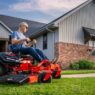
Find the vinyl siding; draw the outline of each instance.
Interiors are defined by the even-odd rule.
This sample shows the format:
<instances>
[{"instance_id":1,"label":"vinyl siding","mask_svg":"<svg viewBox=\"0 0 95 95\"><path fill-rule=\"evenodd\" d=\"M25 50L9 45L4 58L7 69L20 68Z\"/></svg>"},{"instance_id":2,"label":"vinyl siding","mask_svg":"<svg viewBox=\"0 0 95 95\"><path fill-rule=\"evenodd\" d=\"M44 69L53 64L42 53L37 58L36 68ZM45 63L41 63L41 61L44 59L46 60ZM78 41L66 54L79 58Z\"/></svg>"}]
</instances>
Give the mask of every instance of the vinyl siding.
<instances>
[{"instance_id":1,"label":"vinyl siding","mask_svg":"<svg viewBox=\"0 0 95 95\"><path fill-rule=\"evenodd\" d=\"M47 43L47 49L43 50L43 36L41 36L36 39L37 41L36 49L37 48L38 48L42 50L47 57L51 60L54 58L54 43L59 41L57 40L59 39L58 36L58 31L54 31L56 32L49 32L47 35L48 39L47 37L48 42L47 40L48 45Z\"/></svg>"},{"instance_id":2,"label":"vinyl siding","mask_svg":"<svg viewBox=\"0 0 95 95\"><path fill-rule=\"evenodd\" d=\"M9 34L10 34L8 30L0 24L0 38L7 39L9 38Z\"/></svg>"},{"instance_id":3,"label":"vinyl siding","mask_svg":"<svg viewBox=\"0 0 95 95\"><path fill-rule=\"evenodd\" d=\"M65 19L59 22L59 41L65 42L68 43L72 43L79 44L83 45L84 43L84 37L82 29L83 25L85 27L87 27L95 29L95 4L91 2L92 3L90 3L86 6L82 8L78 11L73 14ZM91 42L90 45L92 45Z\"/></svg>"}]
</instances>

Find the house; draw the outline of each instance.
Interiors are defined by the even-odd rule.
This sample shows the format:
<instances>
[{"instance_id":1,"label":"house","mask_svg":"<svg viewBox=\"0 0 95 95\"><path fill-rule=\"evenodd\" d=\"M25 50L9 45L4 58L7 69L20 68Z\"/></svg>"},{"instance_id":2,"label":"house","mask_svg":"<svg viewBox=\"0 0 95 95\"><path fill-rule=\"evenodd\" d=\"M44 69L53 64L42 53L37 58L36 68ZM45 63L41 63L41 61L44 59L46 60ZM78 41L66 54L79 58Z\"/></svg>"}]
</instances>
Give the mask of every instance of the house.
<instances>
[{"instance_id":1,"label":"house","mask_svg":"<svg viewBox=\"0 0 95 95\"><path fill-rule=\"evenodd\" d=\"M0 15L0 52L7 51L8 49L7 50L8 44L9 35L14 31L17 31L18 29L19 23L23 22L24 21L28 23L29 25L29 29L27 33L24 35L29 36L30 36L30 33L32 36L32 32L33 33L43 26L44 25L46 25L44 23L36 22L37 21L32 21L24 19L13 17L4 15Z\"/></svg>"},{"instance_id":2,"label":"house","mask_svg":"<svg viewBox=\"0 0 95 95\"><path fill-rule=\"evenodd\" d=\"M94 61L95 61L95 57L91 53L94 48L95 34L95 0L87 0L87 1L83 3L75 8L64 14L58 18L47 24L46 24L35 22L30 21L22 19L23 20L21 20L17 18L12 17L0 16L0 20L8 27L13 31L17 29L18 25L18 23L22 21L27 21L25 22L29 23L30 29L28 33L25 35L31 36L31 38L36 38L37 40L36 48L43 50L43 51L48 57L51 61L53 58L57 58L58 63L60 64L63 69L64 69L68 68L69 64L75 61L77 61L81 59L88 59ZM17 20L14 20L15 19ZM31 30L32 29L34 30Z\"/></svg>"},{"instance_id":3,"label":"house","mask_svg":"<svg viewBox=\"0 0 95 95\"><path fill-rule=\"evenodd\" d=\"M38 42L36 46L36 47L41 49L47 55L49 59L58 58L58 61L62 68L66 69L67 67L68 69L69 64L73 62L78 60L83 59L95 60L95 57L91 55L91 48L92 50L94 46L95 34L94 36L95 32L95 0L87 0L87 1L83 3L75 8L64 14L58 18L54 20L48 24L47 24L39 29L38 32L34 33L30 36L36 38Z\"/></svg>"}]
</instances>

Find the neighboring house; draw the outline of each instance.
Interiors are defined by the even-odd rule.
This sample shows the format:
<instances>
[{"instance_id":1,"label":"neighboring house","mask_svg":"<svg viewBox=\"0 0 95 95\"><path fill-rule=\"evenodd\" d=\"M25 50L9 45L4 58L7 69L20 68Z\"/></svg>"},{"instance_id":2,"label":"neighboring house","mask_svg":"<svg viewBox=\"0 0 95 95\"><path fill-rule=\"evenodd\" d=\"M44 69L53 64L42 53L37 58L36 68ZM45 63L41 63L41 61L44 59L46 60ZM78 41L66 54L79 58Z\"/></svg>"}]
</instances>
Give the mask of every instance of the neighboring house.
<instances>
[{"instance_id":1,"label":"neighboring house","mask_svg":"<svg viewBox=\"0 0 95 95\"><path fill-rule=\"evenodd\" d=\"M3 51L7 51L8 41L8 37L10 36L7 36L11 34L9 33L13 32L1 21L0 22L0 52Z\"/></svg>"},{"instance_id":2,"label":"neighboring house","mask_svg":"<svg viewBox=\"0 0 95 95\"><path fill-rule=\"evenodd\" d=\"M36 38L38 42L37 44L37 48L39 48L50 58L48 59L53 59L54 57L58 58L58 61L62 68L68 68L69 64L74 61L76 61L82 59L95 59L94 56L90 55L90 47L93 47L94 45L93 41L95 40L94 36L95 32L95 0L89 0L87 1L75 8L58 18L38 30L39 31L35 33L30 37L32 37ZM84 30L86 31L83 31L83 27L85 27ZM89 41L89 45L88 43Z\"/></svg>"},{"instance_id":3,"label":"neighboring house","mask_svg":"<svg viewBox=\"0 0 95 95\"><path fill-rule=\"evenodd\" d=\"M87 1L73 9L66 13L65 14L46 25L42 23L34 22L30 24L29 23L30 29L34 29L33 30L29 31L27 35L37 39L37 43L36 48L43 50L43 51L48 57L51 60L56 57L57 59L58 57L58 61L62 68L68 68L69 64L72 62L82 59L86 59L95 60L95 57L91 55L91 51L92 47L94 47L95 33L95 0L89 0ZM20 20L13 20L18 18L16 18L8 17L3 16L2 19L0 16L0 20L8 26L13 31L17 29L18 25L18 23L22 21L24 20L23 18L21 21ZM16 21L17 21L17 23L13 23ZM31 22L30 20L28 23ZM10 20L8 19L10 18ZM26 21L27 23L27 20ZM12 28L13 27L15 28ZM91 49L90 48L91 46Z\"/></svg>"},{"instance_id":4,"label":"neighboring house","mask_svg":"<svg viewBox=\"0 0 95 95\"><path fill-rule=\"evenodd\" d=\"M46 25L44 23L36 22L37 21L32 21L24 19L13 17L4 15L0 15L0 52L5 51L7 51L8 47L8 42L9 36L13 31L17 31L19 26L19 22L20 23L24 21L28 23L29 25L29 29L27 33L24 35L28 36L32 35L35 31L36 34L36 31L44 25Z\"/></svg>"}]
</instances>

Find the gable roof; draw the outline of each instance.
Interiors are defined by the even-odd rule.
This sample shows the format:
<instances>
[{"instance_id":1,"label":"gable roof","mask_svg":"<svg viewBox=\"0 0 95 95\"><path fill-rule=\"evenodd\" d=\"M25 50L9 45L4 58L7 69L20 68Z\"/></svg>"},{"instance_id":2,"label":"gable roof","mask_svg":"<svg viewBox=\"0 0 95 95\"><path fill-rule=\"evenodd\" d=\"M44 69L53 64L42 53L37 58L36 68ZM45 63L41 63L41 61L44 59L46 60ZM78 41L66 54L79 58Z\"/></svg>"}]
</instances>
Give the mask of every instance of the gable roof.
<instances>
[{"instance_id":1,"label":"gable roof","mask_svg":"<svg viewBox=\"0 0 95 95\"><path fill-rule=\"evenodd\" d=\"M19 25L19 23L23 22L27 22L29 25L29 29L27 33L25 34L28 36L32 35L34 33L40 28L45 25L45 23L35 22L37 21L32 21L24 19L13 17L4 15L0 15L0 20L8 27L13 31L16 31L18 29Z\"/></svg>"},{"instance_id":2,"label":"gable roof","mask_svg":"<svg viewBox=\"0 0 95 95\"><path fill-rule=\"evenodd\" d=\"M93 1L94 0L88 0L83 3L74 8L61 16L53 21L54 22L56 23L61 22L59 21L63 18L64 19L71 15L77 11L84 7Z\"/></svg>"},{"instance_id":3,"label":"gable roof","mask_svg":"<svg viewBox=\"0 0 95 95\"><path fill-rule=\"evenodd\" d=\"M0 20L0 24L4 26L2 27L5 27L11 34L12 32L12 30L8 27L1 21Z\"/></svg>"},{"instance_id":4,"label":"gable roof","mask_svg":"<svg viewBox=\"0 0 95 95\"><path fill-rule=\"evenodd\" d=\"M38 30L39 31L35 33L30 37L34 36L35 37L38 35L43 34L43 32L47 30L51 30L52 32L51 28L52 29L51 27L55 27L56 28L57 27L57 23L61 21L60 20L64 19L71 15L80 9L84 7L93 1L94 0L88 0L78 6L69 11L56 19L49 23L45 25Z\"/></svg>"}]
</instances>

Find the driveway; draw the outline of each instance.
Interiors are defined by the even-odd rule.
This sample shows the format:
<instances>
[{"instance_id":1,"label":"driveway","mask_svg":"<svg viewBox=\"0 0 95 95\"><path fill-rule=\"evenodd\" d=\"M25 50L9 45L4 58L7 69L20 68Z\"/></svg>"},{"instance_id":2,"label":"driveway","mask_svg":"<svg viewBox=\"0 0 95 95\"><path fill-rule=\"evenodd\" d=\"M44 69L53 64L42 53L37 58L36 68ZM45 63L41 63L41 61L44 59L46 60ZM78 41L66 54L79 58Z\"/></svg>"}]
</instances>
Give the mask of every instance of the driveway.
<instances>
[{"instance_id":1,"label":"driveway","mask_svg":"<svg viewBox=\"0 0 95 95\"><path fill-rule=\"evenodd\" d=\"M93 74L78 74L66 75L62 75L62 78L80 78L91 77L95 77L95 73Z\"/></svg>"}]
</instances>

